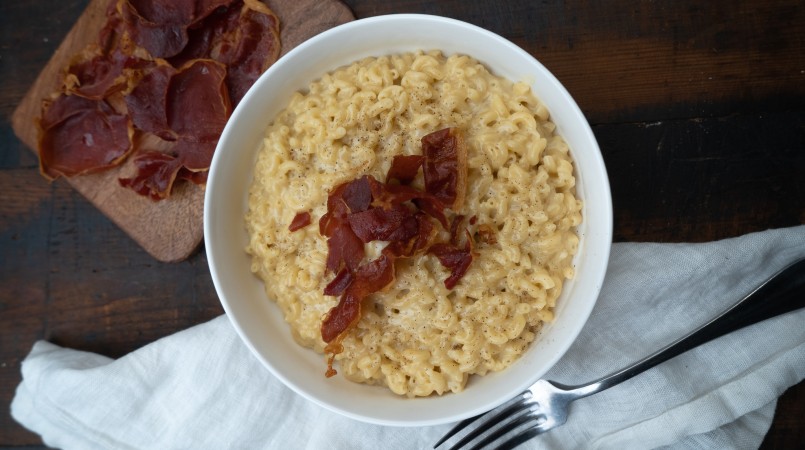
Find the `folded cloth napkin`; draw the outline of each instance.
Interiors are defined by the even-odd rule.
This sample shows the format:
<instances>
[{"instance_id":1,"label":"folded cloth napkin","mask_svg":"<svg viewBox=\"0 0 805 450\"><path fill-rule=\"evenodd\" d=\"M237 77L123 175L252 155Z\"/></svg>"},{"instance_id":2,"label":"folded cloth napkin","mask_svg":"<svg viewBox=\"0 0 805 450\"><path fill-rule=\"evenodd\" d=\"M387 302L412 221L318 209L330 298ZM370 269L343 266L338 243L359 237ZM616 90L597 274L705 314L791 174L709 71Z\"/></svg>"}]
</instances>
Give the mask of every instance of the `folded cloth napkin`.
<instances>
[{"instance_id":1,"label":"folded cloth napkin","mask_svg":"<svg viewBox=\"0 0 805 450\"><path fill-rule=\"evenodd\" d=\"M221 317L150 344L117 360L95 354L58 347L47 342L37 342L21 366L23 378L11 406L13 417L53 447L83 449L268 448L321 449L430 448L452 425L413 428L387 427L358 422L323 409L293 393L261 366L241 342L226 317ZM799 310L743 329L699 347L611 389L573 403L567 424L526 443L522 448L758 448L771 423L778 396L805 377L805 310ZM592 380L641 358L692 330L752 290L758 283L805 254L805 226L757 233L712 243L686 244L615 243L603 289L587 325L561 361L545 377L568 385Z\"/></svg>"}]
</instances>

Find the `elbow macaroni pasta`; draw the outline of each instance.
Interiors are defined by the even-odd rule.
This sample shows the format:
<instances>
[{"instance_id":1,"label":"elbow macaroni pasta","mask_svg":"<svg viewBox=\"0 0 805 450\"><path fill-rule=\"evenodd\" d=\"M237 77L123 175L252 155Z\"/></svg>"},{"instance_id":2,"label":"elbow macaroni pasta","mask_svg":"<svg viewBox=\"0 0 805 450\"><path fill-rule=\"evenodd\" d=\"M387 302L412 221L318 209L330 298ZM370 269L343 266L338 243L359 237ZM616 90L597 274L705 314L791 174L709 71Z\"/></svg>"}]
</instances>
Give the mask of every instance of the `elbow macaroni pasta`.
<instances>
[{"instance_id":1,"label":"elbow macaroni pasta","mask_svg":"<svg viewBox=\"0 0 805 450\"><path fill-rule=\"evenodd\" d=\"M277 302L298 343L322 353L321 320L339 299L322 294L332 275L325 274L327 240L318 233L318 219L325 213L328 194L333 187L368 173L383 181L395 155L421 154L420 138L444 127L460 127L468 147L468 176L466 201L460 214L477 217L474 224L465 223L473 236L481 225L494 232L494 240L476 239L474 263L452 291L442 284L449 273L431 254L397 261L396 280L387 290L367 297L361 319L343 341L344 351L336 356L342 374L352 381L387 386L394 393L411 397L462 391L471 375L503 370L517 360L533 341L542 323L553 320L553 310L565 280L574 276L572 261L579 242L575 229L581 223L581 203L575 196L573 164L565 140L555 134L545 106L533 95L529 86L494 76L479 62L465 55L444 56L437 51L368 58L325 75L296 95L268 128L256 162L245 221L251 238L246 251L252 256L252 271L264 280L267 296ZM310 211L313 223L293 233L287 227L299 211ZM369 243L366 250L370 258L379 253L380 243Z\"/></svg>"}]
</instances>

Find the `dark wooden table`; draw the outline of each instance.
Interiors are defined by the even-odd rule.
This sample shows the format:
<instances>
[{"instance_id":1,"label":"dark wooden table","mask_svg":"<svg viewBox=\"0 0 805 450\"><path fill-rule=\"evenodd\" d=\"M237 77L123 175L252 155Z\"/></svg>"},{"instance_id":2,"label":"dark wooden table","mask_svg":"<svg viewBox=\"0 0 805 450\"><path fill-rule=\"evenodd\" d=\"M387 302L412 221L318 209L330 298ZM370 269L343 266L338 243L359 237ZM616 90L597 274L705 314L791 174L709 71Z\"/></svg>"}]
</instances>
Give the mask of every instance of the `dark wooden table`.
<instances>
[{"instance_id":1,"label":"dark wooden table","mask_svg":"<svg viewBox=\"0 0 805 450\"><path fill-rule=\"evenodd\" d=\"M614 203L615 241L709 241L766 229L805 224L805 8L799 0L755 1L509 1L347 0L357 18L393 13L427 13L452 17L481 26L508 38L538 58L570 91L594 127L609 173ZM20 378L20 363L36 339L117 357L160 338L222 314L210 277L203 248L185 262L168 264L155 261L64 182L47 183L39 174L36 156L14 136L9 116L85 6L87 1L30 0L0 4L0 225L0 447L39 447L42 441L12 420L7 409ZM762 448L801 448L805 442L805 382L784 393Z\"/></svg>"}]
</instances>

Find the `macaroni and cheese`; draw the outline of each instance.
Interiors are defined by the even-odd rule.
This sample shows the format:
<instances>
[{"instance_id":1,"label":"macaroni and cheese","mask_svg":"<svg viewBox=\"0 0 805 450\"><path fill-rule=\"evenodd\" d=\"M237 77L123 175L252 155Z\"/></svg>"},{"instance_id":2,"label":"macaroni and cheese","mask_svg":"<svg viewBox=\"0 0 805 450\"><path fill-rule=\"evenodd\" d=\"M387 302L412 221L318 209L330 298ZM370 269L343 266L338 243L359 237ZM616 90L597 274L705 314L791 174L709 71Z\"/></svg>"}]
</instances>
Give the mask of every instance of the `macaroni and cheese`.
<instances>
[{"instance_id":1,"label":"macaroni and cheese","mask_svg":"<svg viewBox=\"0 0 805 450\"><path fill-rule=\"evenodd\" d=\"M461 214L474 219L465 222L474 240L475 259L466 274L451 291L442 283L449 273L433 255L424 254L398 261L395 282L384 291L370 295L365 301L361 321L343 338L343 352L336 355L339 372L355 382L385 385L395 393L411 397L462 391L471 375L503 370L519 358L535 338L542 323L553 320L553 310L565 280L574 277L572 262L579 240L575 230L581 221L581 201L575 197L574 166L565 141L556 133L545 106L534 96L528 84L497 77L472 57L429 51L368 58L336 70L311 83L307 91L295 93L289 103L268 128L256 162L246 218L250 239L247 251L252 257L252 271L265 282L266 293L282 310L294 336L301 345L324 352L320 329L323 318L339 299L322 293L333 274L324 273L328 250L326 238L319 234L318 220L327 210L327 195L333 187L367 174L383 181L394 156L420 154L422 136L445 127L461 128L467 148L467 192ZM287 229L297 213L309 210L312 223L294 232ZM368 260L379 255L383 242L366 244Z\"/></svg>"}]
</instances>

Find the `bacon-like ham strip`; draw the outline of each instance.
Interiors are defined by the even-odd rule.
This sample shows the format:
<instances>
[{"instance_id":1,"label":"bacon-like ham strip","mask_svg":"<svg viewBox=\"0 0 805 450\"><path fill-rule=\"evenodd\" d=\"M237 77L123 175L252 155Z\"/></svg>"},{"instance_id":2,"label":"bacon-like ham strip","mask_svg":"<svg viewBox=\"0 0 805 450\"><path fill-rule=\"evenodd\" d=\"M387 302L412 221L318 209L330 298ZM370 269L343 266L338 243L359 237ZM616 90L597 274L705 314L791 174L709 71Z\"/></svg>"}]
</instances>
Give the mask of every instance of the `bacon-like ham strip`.
<instances>
[{"instance_id":1,"label":"bacon-like ham strip","mask_svg":"<svg viewBox=\"0 0 805 450\"><path fill-rule=\"evenodd\" d=\"M355 278L352 272L344 267L336 276L324 289L324 294L330 296L339 296L346 290Z\"/></svg>"},{"instance_id":2,"label":"bacon-like ham strip","mask_svg":"<svg viewBox=\"0 0 805 450\"><path fill-rule=\"evenodd\" d=\"M332 366L336 354L342 351L341 343L347 331L356 325L361 317L361 308L363 300L371 294L379 291L394 282L395 275L394 270L394 258L383 253L380 257L366 264L361 265L355 272L354 279L340 299L338 305L331 309L322 321L321 329L322 339L328 343L324 351L330 354L328 361L328 369L325 375L329 378L337 373Z\"/></svg>"},{"instance_id":3,"label":"bacon-like ham strip","mask_svg":"<svg viewBox=\"0 0 805 450\"><path fill-rule=\"evenodd\" d=\"M72 176L99 171L115 166L124 160L132 150L133 127L128 116L118 113L105 100L92 100L74 95L62 95L51 101L43 103L43 113L38 125L40 130L39 141L40 171L46 178L53 179L63 176Z\"/></svg>"},{"instance_id":4,"label":"bacon-like ham strip","mask_svg":"<svg viewBox=\"0 0 805 450\"><path fill-rule=\"evenodd\" d=\"M323 320L321 328L322 339L329 344L326 351L332 351L335 346L339 345L342 338L337 339L343 335L343 331L348 329L355 325L360 318L361 312L361 303L363 299L351 292L347 291L340 299L338 304L330 310Z\"/></svg>"},{"instance_id":5,"label":"bacon-like ham strip","mask_svg":"<svg viewBox=\"0 0 805 450\"><path fill-rule=\"evenodd\" d=\"M129 188L141 195L149 197L154 200L159 200L168 197L179 172L182 167L181 160L173 156L163 153L155 151L149 151L138 154L134 159L134 164L137 169L137 175L131 178L120 178L119 183L123 186Z\"/></svg>"},{"instance_id":6,"label":"bacon-like ham strip","mask_svg":"<svg viewBox=\"0 0 805 450\"><path fill-rule=\"evenodd\" d=\"M185 178L194 181L202 181L206 178L194 176L186 172L204 172L208 169L220 134L232 110L224 82L226 70L222 64L211 60L196 60L187 64L170 77L166 96L164 100L167 130L162 134L169 133L177 139L167 155L152 151L143 152L136 157L135 164L138 170L133 177L120 179L120 184L155 200L167 198L170 194L174 181L178 178ZM156 85L162 86L162 81Z\"/></svg>"},{"instance_id":7,"label":"bacon-like ham strip","mask_svg":"<svg viewBox=\"0 0 805 450\"><path fill-rule=\"evenodd\" d=\"M448 223L444 211L445 207L440 200L430 193L421 191L410 186L404 185L389 184L381 183L372 177L369 177L370 184L373 198L372 205L388 209L392 208L394 205L410 201L418 208L437 220L447 229Z\"/></svg>"},{"instance_id":8,"label":"bacon-like ham strip","mask_svg":"<svg viewBox=\"0 0 805 450\"><path fill-rule=\"evenodd\" d=\"M421 212L417 212L415 216L417 223L416 234L409 239L404 241L390 241L383 251L388 254L397 257L410 257L418 253L423 252L428 248L435 234L435 229L433 224L427 215Z\"/></svg>"},{"instance_id":9,"label":"bacon-like ham strip","mask_svg":"<svg viewBox=\"0 0 805 450\"><path fill-rule=\"evenodd\" d=\"M348 325L356 319L355 315L356 311L359 319L360 300L356 306L347 300L351 299L361 300L371 294L379 291L394 281L394 258L382 253L378 258L360 266L354 273L354 280L346 290L344 295L338 305L329 312L323 321L321 329L323 341L329 343L336 339ZM345 308L342 303L351 303Z\"/></svg>"},{"instance_id":10,"label":"bacon-like ham strip","mask_svg":"<svg viewBox=\"0 0 805 450\"><path fill-rule=\"evenodd\" d=\"M257 0L245 0L239 16L237 27L231 34L237 37L234 41L221 46L212 54L213 58L224 63L230 68L227 81L232 101L237 104L256 80L280 55L279 21L272 11L261 2Z\"/></svg>"},{"instance_id":11,"label":"bacon-like ham strip","mask_svg":"<svg viewBox=\"0 0 805 450\"><path fill-rule=\"evenodd\" d=\"M399 203L390 209L375 207L362 212L350 214L348 220L353 232L365 243L376 241L407 241L417 235L419 226L415 211Z\"/></svg>"},{"instance_id":12,"label":"bacon-like ham strip","mask_svg":"<svg viewBox=\"0 0 805 450\"><path fill-rule=\"evenodd\" d=\"M91 107L84 105L56 120L40 120L40 166L45 177L70 176L106 169L119 163L136 150L134 176L119 179L121 184L153 199L164 199L170 194L174 181L184 179L200 184L206 182L208 169L220 134L234 106L262 72L278 58L280 49L279 22L275 14L260 0L111 0L106 11L106 22L99 33L97 41L73 58L65 69L61 97L80 97L101 103ZM168 149L137 148L149 134L174 144ZM52 104L65 100L44 103L43 118ZM109 136L95 135L105 129L109 131ZM60 115L53 111L49 117ZM58 136L59 145L53 144Z\"/></svg>"},{"instance_id":13,"label":"bacon-like ham strip","mask_svg":"<svg viewBox=\"0 0 805 450\"><path fill-rule=\"evenodd\" d=\"M199 142L217 140L226 124L232 109L225 82L227 71L226 66L216 61L200 59L185 64L171 79L166 99L166 111L168 127L178 135ZM209 167L210 160L205 157L205 161L199 161L195 168Z\"/></svg>"},{"instance_id":14,"label":"bacon-like ham strip","mask_svg":"<svg viewBox=\"0 0 805 450\"><path fill-rule=\"evenodd\" d=\"M463 204L466 191L467 167L467 150L462 137L457 128L448 128L425 135L421 140L424 158L423 171L426 191L432 194L453 210L460 211Z\"/></svg>"},{"instance_id":15,"label":"bacon-like ham strip","mask_svg":"<svg viewBox=\"0 0 805 450\"><path fill-rule=\"evenodd\" d=\"M450 228L450 243L456 245L458 244L459 239L460 227L463 222L465 218L463 215L457 215L453 217Z\"/></svg>"},{"instance_id":16,"label":"bacon-like ham strip","mask_svg":"<svg viewBox=\"0 0 805 450\"><path fill-rule=\"evenodd\" d=\"M129 58L118 50L108 54L102 52L101 48L97 46L91 46L72 58L70 65L65 69L64 83L66 92L95 100L101 100L115 92L122 90L127 86L127 79L124 74L124 70Z\"/></svg>"},{"instance_id":17,"label":"bacon-like ham strip","mask_svg":"<svg viewBox=\"0 0 805 450\"><path fill-rule=\"evenodd\" d=\"M311 217L309 212L305 211L296 214L293 219L288 229L292 232L297 231L305 227L311 223Z\"/></svg>"},{"instance_id":18,"label":"bacon-like ham strip","mask_svg":"<svg viewBox=\"0 0 805 450\"><path fill-rule=\"evenodd\" d=\"M355 234L347 221L343 221L338 223L334 231L327 241L328 247L328 256L326 262L326 267L329 272L336 273L343 268L354 270L358 267L365 255L365 251L363 243Z\"/></svg>"},{"instance_id":19,"label":"bacon-like ham strip","mask_svg":"<svg viewBox=\"0 0 805 450\"><path fill-rule=\"evenodd\" d=\"M137 44L148 50L154 57L167 58L174 56L181 52L188 43L188 28L205 18L218 8L233 3L234 0L205 0L201 1L183 0L174 1L144 0L118 0L117 12L123 19L129 32Z\"/></svg>"},{"instance_id":20,"label":"bacon-like ham strip","mask_svg":"<svg viewBox=\"0 0 805 450\"><path fill-rule=\"evenodd\" d=\"M234 3L239 3L233 0L196 0L195 5L194 20L191 25L195 27L201 26L199 22L218 10L224 9Z\"/></svg>"},{"instance_id":21,"label":"bacon-like ham strip","mask_svg":"<svg viewBox=\"0 0 805 450\"><path fill-rule=\"evenodd\" d=\"M267 67L278 59L280 51L279 22L275 14L260 1L253 0L235 2L225 7L219 8L210 14L199 24L188 30L188 42L182 52L169 59L172 64L179 65L191 59L210 58L226 64L229 69L227 84L232 102L237 105L247 90Z\"/></svg>"},{"instance_id":22,"label":"bacon-like ham strip","mask_svg":"<svg viewBox=\"0 0 805 450\"><path fill-rule=\"evenodd\" d=\"M439 243L433 245L429 248L428 252L436 256L443 266L451 270L451 274L444 282L446 289L453 289L458 282L466 273L470 266L473 259L473 255L471 243L471 239L468 238L464 248L460 248L453 244Z\"/></svg>"},{"instance_id":23,"label":"bacon-like ham strip","mask_svg":"<svg viewBox=\"0 0 805 450\"><path fill-rule=\"evenodd\" d=\"M146 49L152 56L160 58L167 58L178 54L187 43L187 27L192 20L194 7L190 1L164 2L157 2L129 0L118 1L117 14L122 17L127 31L138 45Z\"/></svg>"},{"instance_id":24,"label":"bacon-like ham strip","mask_svg":"<svg viewBox=\"0 0 805 450\"><path fill-rule=\"evenodd\" d=\"M368 176L363 176L345 185L341 197L344 203L352 214L359 213L367 210L372 202L372 193L370 183L375 178Z\"/></svg>"},{"instance_id":25,"label":"bacon-like ham strip","mask_svg":"<svg viewBox=\"0 0 805 450\"><path fill-rule=\"evenodd\" d=\"M368 175L335 187L328 196L327 211L319 221L320 234L328 237L327 272L337 273L324 290L325 295L341 296L337 305L330 310L322 322L321 331L322 339L328 344L324 351L329 354L326 376L331 377L337 373L332 366L336 354L344 351L341 342L349 330L357 324L361 316L361 304L364 298L383 289L394 281L394 261L426 251L436 256L452 273L444 282L449 290L465 275L473 259L471 236L466 231L467 241L463 249L457 246L459 231L465 217L457 214L449 224L444 211L446 204L457 210L463 202L466 186L466 152L458 130L450 128L426 136L422 141L425 155L399 156L394 158L385 184ZM377 259L362 263L365 253L363 245L375 241L384 241L388 243ZM431 244L436 231L430 217L437 219L450 234L450 243ZM410 186L424 164L426 193Z\"/></svg>"},{"instance_id":26,"label":"bacon-like ham strip","mask_svg":"<svg viewBox=\"0 0 805 450\"><path fill-rule=\"evenodd\" d=\"M445 207L442 202L434 197L430 196L431 197L426 197L414 199L414 204L420 209L438 221L444 228L448 228L448 221L444 209Z\"/></svg>"},{"instance_id":27,"label":"bacon-like ham strip","mask_svg":"<svg viewBox=\"0 0 805 450\"><path fill-rule=\"evenodd\" d=\"M409 155L407 156L399 155L394 157L392 164L387 175L387 182L391 182L392 180L396 180L403 185L408 185L414 180L418 172L424 161L424 156L420 155Z\"/></svg>"},{"instance_id":28,"label":"bacon-like ham strip","mask_svg":"<svg viewBox=\"0 0 805 450\"><path fill-rule=\"evenodd\" d=\"M176 72L175 67L163 62L154 66L124 98L129 113L136 128L142 131L153 133L166 140L177 140L176 134L170 130L167 117L167 98L171 79Z\"/></svg>"},{"instance_id":29,"label":"bacon-like ham strip","mask_svg":"<svg viewBox=\"0 0 805 450\"><path fill-rule=\"evenodd\" d=\"M337 186L328 197L328 212L320 218L319 225L321 235L328 237L328 255L326 263L326 268L328 272L336 273L345 267L351 270L356 269L365 255L365 251L362 241L356 236L349 223L348 216L352 211L359 212L369 205L363 196L367 186L365 177Z\"/></svg>"}]
</instances>

